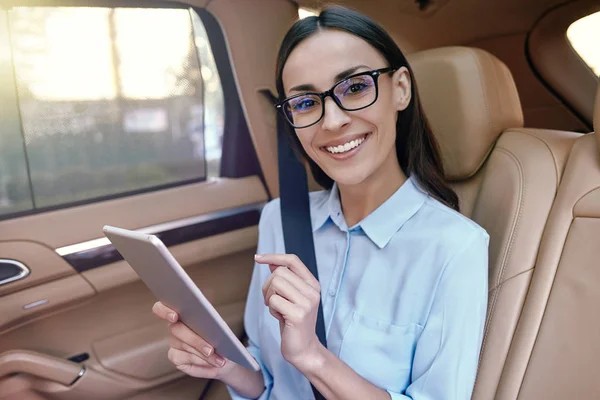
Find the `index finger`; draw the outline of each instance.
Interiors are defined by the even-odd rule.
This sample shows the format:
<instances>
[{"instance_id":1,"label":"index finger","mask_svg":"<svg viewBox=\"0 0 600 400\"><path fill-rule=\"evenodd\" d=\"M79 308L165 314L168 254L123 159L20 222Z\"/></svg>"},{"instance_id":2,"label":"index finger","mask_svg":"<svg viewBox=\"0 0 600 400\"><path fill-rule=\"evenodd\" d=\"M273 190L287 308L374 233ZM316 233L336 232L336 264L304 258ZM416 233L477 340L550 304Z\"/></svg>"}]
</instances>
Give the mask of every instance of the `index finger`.
<instances>
[{"instance_id":1,"label":"index finger","mask_svg":"<svg viewBox=\"0 0 600 400\"><path fill-rule=\"evenodd\" d=\"M254 257L256 261L261 264L268 264L278 266L285 266L294 273L312 286L316 288L319 284L315 277L296 255L290 254L261 254Z\"/></svg>"},{"instance_id":2,"label":"index finger","mask_svg":"<svg viewBox=\"0 0 600 400\"><path fill-rule=\"evenodd\" d=\"M170 308L164 305L162 302L159 301L154 304L152 308L152 312L157 316L162 319L172 323L176 322L178 319L178 314Z\"/></svg>"}]
</instances>

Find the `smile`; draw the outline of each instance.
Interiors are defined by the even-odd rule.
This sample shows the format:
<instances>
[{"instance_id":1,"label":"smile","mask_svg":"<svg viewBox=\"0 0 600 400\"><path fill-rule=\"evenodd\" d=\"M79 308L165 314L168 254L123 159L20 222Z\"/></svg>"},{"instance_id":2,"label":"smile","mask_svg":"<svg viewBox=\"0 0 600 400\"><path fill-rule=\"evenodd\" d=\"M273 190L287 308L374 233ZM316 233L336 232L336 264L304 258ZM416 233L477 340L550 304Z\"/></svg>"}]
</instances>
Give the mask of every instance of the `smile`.
<instances>
[{"instance_id":1,"label":"smile","mask_svg":"<svg viewBox=\"0 0 600 400\"><path fill-rule=\"evenodd\" d=\"M361 137L350 141L345 143L334 146L328 146L324 147L326 151L332 154L341 154L346 153L360 146L367 138L368 134L366 134Z\"/></svg>"}]
</instances>

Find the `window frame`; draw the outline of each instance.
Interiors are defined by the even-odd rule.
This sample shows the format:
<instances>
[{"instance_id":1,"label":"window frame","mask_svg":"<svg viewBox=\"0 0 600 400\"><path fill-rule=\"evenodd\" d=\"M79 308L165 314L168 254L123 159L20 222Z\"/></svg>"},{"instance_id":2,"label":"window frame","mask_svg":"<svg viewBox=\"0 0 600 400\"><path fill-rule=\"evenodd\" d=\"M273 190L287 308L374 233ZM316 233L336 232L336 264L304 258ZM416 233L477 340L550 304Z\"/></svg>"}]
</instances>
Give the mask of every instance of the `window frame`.
<instances>
[{"instance_id":1,"label":"window frame","mask_svg":"<svg viewBox=\"0 0 600 400\"><path fill-rule=\"evenodd\" d=\"M259 177L266 189L264 177L251 138L247 122L244 115L239 94L235 82L230 58L227 49L227 45L222 27L213 15L205 9L182 3L168 2L114 1L94 1L90 2L65 0L48 2L40 1L28 1L24 4L19 4L15 1L13 6L17 7L108 7L117 8L122 7L182 9L197 13L206 31L220 79L224 98L224 110L223 143L221 152L220 173L220 178L238 178L255 175ZM206 155L204 159L205 169L205 176L199 178L189 179L97 197L42 207L36 207L28 159L25 160L29 185L32 208L26 210L9 213L0 214L0 221L70 208L169 189L209 181ZM18 100L16 76L12 70L10 85L15 95L14 99L18 118L18 129L24 144L26 157L26 149ZM11 9L4 4L0 8L0 12ZM11 54L9 65L13 63Z\"/></svg>"},{"instance_id":2,"label":"window frame","mask_svg":"<svg viewBox=\"0 0 600 400\"><path fill-rule=\"evenodd\" d=\"M600 10L600 4L595 0L582 0L557 6L549 11L538 20L528 33L525 52L531 68L545 87L556 97L588 128L588 132L592 130L593 109L597 86L597 78L593 72L572 47L567 37L567 30L571 24L581 18Z\"/></svg>"}]
</instances>

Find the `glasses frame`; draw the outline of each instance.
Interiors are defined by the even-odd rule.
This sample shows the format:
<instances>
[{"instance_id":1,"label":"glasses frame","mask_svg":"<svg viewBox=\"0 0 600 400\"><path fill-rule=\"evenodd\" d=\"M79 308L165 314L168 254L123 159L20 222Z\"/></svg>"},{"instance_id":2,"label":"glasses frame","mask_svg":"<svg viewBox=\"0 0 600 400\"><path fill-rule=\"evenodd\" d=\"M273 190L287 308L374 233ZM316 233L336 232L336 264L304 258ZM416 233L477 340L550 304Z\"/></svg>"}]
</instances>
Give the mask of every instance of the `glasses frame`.
<instances>
[{"instance_id":1,"label":"glasses frame","mask_svg":"<svg viewBox=\"0 0 600 400\"><path fill-rule=\"evenodd\" d=\"M345 111L356 111L364 109L374 104L378 98L378 79L380 75L397 70L399 68L393 67L384 68L361 72L351 75L335 83L331 89L327 91L319 93L317 92L306 92L291 96L275 104L276 109L282 113L289 124L296 129L303 129L314 125L318 123L323 119L325 112L325 97L331 97L338 107ZM375 91L375 97L373 101L367 105L357 108L347 108L342 105L341 102L334 93L337 86L350 79L363 75L367 75L372 77L374 81ZM322 111L320 117L314 122L308 125L297 126L292 122L283 108L284 104L292 99L307 95L317 95L321 100Z\"/></svg>"}]
</instances>

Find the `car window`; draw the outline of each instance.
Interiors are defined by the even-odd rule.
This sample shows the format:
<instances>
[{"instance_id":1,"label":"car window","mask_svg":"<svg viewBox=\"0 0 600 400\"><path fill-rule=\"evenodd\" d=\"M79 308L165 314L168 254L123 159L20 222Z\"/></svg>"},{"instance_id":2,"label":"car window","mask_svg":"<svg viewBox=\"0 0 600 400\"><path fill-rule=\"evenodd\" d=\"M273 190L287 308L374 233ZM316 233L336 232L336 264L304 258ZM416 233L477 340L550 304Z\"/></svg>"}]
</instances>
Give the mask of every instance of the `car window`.
<instances>
[{"instance_id":1,"label":"car window","mask_svg":"<svg viewBox=\"0 0 600 400\"><path fill-rule=\"evenodd\" d=\"M4 88L0 94L0 108L13 111L0 118L0 204L0 214L52 207L200 181L219 175L225 110L223 90L207 33L199 16L191 9L68 7L15 7L4 13L0 23L0 80Z\"/></svg>"},{"instance_id":2,"label":"car window","mask_svg":"<svg viewBox=\"0 0 600 400\"><path fill-rule=\"evenodd\" d=\"M571 24L567 31L567 36L572 46L579 55L594 72L598 76L600 76L600 12L596 12L578 20Z\"/></svg>"},{"instance_id":3,"label":"car window","mask_svg":"<svg viewBox=\"0 0 600 400\"><path fill-rule=\"evenodd\" d=\"M311 9L302 7L299 7L298 10L298 15L299 19L302 19L311 16L316 16L317 14L317 12Z\"/></svg>"}]
</instances>

